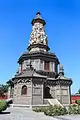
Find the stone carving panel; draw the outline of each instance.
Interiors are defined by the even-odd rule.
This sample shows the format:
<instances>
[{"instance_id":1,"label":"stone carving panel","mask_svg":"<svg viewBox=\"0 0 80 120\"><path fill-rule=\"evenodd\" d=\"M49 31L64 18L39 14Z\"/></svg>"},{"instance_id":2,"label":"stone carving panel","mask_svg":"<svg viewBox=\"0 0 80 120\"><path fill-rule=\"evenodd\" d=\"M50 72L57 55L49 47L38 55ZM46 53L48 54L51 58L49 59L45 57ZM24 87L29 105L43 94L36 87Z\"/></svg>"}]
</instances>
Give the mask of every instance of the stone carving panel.
<instances>
[{"instance_id":1,"label":"stone carving panel","mask_svg":"<svg viewBox=\"0 0 80 120\"><path fill-rule=\"evenodd\" d=\"M32 31L30 37L30 42L29 40L30 45L35 44L42 44L47 45L47 36L44 29L43 24L39 23L35 23L32 27Z\"/></svg>"},{"instance_id":2,"label":"stone carving panel","mask_svg":"<svg viewBox=\"0 0 80 120\"><path fill-rule=\"evenodd\" d=\"M62 95L68 95L68 90L66 89L64 90L62 90Z\"/></svg>"},{"instance_id":3,"label":"stone carving panel","mask_svg":"<svg viewBox=\"0 0 80 120\"><path fill-rule=\"evenodd\" d=\"M33 90L33 94L38 95L42 94L42 90L39 88L34 88Z\"/></svg>"},{"instance_id":4,"label":"stone carving panel","mask_svg":"<svg viewBox=\"0 0 80 120\"><path fill-rule=\"evenodd\" d=\"M56 95L60 95L60 90L56 90L55 93L56 91Z\"/></svg>"},{"instance_id":5,"label":"stone carving panel","mask_svg":"<svg viewBox=\"0 0 80 120\"><path fill-rule=\"evenodd\" d=\"M62 103L65 104L69 104L69 100L68 96L62 96Z\"/></svg>"}]
</instances>

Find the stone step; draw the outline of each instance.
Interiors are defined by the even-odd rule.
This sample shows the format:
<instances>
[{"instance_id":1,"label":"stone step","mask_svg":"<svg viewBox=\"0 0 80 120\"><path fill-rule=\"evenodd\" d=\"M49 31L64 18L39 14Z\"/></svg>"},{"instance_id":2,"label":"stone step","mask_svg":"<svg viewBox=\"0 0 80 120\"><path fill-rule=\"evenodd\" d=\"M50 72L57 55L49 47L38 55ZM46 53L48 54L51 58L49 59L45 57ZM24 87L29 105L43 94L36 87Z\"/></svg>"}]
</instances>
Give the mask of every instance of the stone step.
<instances>
[{"instance_id":1,"label":"stone step","mask_svg":"<svg viewBox=\"0 0 80 120\"><path fill-rule=\"evenodd\" d=\"M49 104L53 106L56 105L63 107L65 107L56 99L48 99Z\"/></svg>"}]
</instances>

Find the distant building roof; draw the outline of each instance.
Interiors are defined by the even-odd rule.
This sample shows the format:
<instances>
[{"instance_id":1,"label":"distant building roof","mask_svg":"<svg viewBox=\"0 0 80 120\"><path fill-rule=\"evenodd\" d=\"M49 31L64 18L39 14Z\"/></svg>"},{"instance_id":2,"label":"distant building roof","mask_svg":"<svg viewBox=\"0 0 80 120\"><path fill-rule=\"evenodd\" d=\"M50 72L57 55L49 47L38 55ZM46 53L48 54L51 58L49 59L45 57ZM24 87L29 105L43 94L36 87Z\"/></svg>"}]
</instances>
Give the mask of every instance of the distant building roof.
<instances>
[{"instance_id":1,"label":"distant building roof","mask_svg":"<svg viewBox=\"0 0 80 120\"><path fill-rule=\"evenodd\" d=\"M80 96L80 94L73 94L70 96Z\"/></svg>"}]
</instances>

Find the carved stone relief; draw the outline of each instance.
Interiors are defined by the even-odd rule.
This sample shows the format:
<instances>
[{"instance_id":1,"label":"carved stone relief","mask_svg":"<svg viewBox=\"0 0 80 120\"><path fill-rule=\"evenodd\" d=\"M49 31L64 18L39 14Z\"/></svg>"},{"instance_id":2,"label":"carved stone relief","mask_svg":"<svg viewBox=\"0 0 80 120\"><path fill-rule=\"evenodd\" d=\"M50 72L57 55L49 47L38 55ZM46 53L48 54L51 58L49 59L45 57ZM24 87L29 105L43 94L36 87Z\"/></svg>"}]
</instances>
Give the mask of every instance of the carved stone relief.
<instances>
[{"instance_id":1,"label":"carved stone relief","mask_svg":"<svg viewBox=\"0 0 80 120\"><path fill-rule=\"evenodd\" d=\"M47 36L44 29L43 24L39 23L35 23L32 27L32 31L30 37L30 42L29 40L30 45L35 44L40 44L47 45Z\"/></svg>"}]
</instances>

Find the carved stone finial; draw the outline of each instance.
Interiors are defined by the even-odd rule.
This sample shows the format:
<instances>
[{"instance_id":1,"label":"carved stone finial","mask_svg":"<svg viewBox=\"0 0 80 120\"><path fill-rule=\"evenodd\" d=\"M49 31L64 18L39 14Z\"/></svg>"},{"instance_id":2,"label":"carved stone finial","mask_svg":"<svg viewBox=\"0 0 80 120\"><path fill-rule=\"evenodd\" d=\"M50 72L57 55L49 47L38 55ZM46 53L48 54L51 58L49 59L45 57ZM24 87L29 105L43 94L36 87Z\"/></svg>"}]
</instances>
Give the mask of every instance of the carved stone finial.
<instances>
[{"instance_id":1,"label":"carved stone finial","mask_svg":"<svg viewBox=\"0 0 80 120\"><path fill-rule=\"evenodd\" d=\"M37 12L36 14L36 18L40 18L40 12Z\"/></svg>"},{"instance_id":2,"label":"carved stone finial","mask_svg":"<svg viewBox=\"0 0 80 120\"><path fill-rule=\"evenodd\" d=\"M36 18L35 21L37 22L34 23L32 27L32 31L30 37L29 45L40 44L47 45L48 43L47 36L44 29L44 25L39 21L36 21L37 20L39 19L37 18L42 18L40 16L40 12L36 13ZM42 19L41 21L43 21Z\"/></svg>"},{"instance_id":3,"label":"carved stone finial","mask_svg":"<svg viewBox=\"0 0 80 120\"><path fill-rule=\"evenodd\" d=\"M60 65L60 69L63 69L63 65L61 63Z\"/></svg>"},{"instance_id":4,"label":"carved stone finial","mask_svg":"<svg viewBox=\"0 0 80 120\"><path fill-rule=\"evenodd\" d=\"M62 64L60 64L59 69L59 73L60 75L64 75L64 69Z\"/></svg>"}]
</instances>

